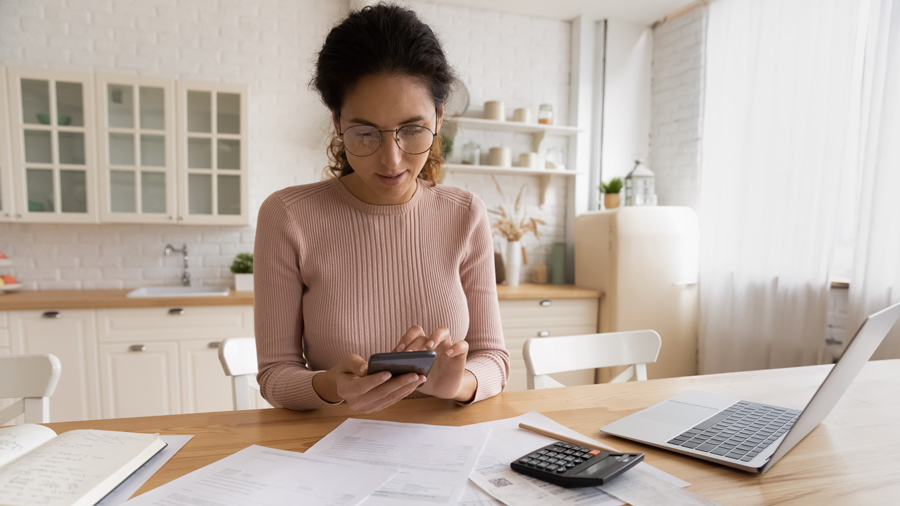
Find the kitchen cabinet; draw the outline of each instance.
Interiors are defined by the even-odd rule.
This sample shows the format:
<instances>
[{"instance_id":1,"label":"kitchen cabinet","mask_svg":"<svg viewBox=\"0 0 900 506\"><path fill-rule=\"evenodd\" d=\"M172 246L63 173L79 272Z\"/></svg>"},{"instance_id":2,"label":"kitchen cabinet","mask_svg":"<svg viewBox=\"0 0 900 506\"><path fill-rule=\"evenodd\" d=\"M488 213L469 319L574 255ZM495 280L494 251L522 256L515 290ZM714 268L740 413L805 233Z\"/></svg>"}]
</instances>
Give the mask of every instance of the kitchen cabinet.
<instances>
[{"instance_id":1,"label":"kitchen cabinet","mask_svg":"<svg viewBox=\"0 0 900 506\"><path fill-rule=\"evenodd\" d=\"M104 417L120 417L232 410L231 381L224 374L218 359L218 342L227 337L253 336L253 308L248 306L197 307L107 309L97 310L98 338L101 345L102 381L104 392Z\"/></svg>"},{"instance_id":2,"label":"kitchen cabinet","mask_svg":"<svg viewBox=\"0 0 900 506\"><path fill-rule=\"evenodd\" d=\"M11 340L9 332L9 327L7 312L0 312L0 356L11 355Z\"/></svg>"},{"instance_id":3,"label":"kitchen cabinet","mask_svg":"<svg viewBox=\"0 0 900 506\"><path fill-rule=\"evenodd\" d=\"M55 354L62 364L60 380L50 402L50 422L92 419L100 417L100 393L98 377L96 321L94 310L48 310L44 311L8 311L10 337L12 341L12 354Z\"/></svg>"},{"instance_id":4,"label":"kitchen cabinet","mask_svg":"<svg viewBox=\"0 0 900 506\"><path fill-rule=\"evenodd\" d=\"M534 338L589 334L598 332L599 297L563 298L555 298L551 296L510 300L501 298L500 307L502 326L507 348L510 354L510 374L505 391L525 390L527 386L527 374L522 351L526 340ZM551 375L554 379L568 386L595 383L595 370L591 370L575 371Z\"/></svg>"},{"instance_id":5,"label":"kitchen cabinet","mask_svg":"<svg viewBox=\"0 0 900 506\"><path fill-rule=\"evenodd\" d=\"M12 354L11 344L11 340L8 325L8 316L6 312L0 312L0 357L8 356ZM1 411L13 403L16 399L0 399L0 411ZM17 424L22 423L22 417L18 417L9 422L9 424Z\"/></svg>"},{"instance_id":6,"label":"kitchen cabinet","mask_svg":"<svg viewBox=\"0 0 900 506\"><path fill-rule=\"evenodd\" d=\"M180 393L179 375L177 371L178 361L178 343L173 341L163 341L144 344L107 343L99 345L101 394L103 399L102 418L118 418L178 414L182 412L179 405Z\"/></svg>"},{"instance_id":7,"label":"kitchen cabinet","mask_svg":"<svg viewBox=\"0 0 900 506\"><path fill-rule=\"evenodd\" d=\"M187 413L225 411L233 409L232 390L231 379L224 375L218 356L218 349L220 341L197 340L179 341L180 377L182 381L181 396L182 412Z\"/></svg>"},{"instance_id":8,"label":"kitchen cabinet","mask_svg":"<svg viewBox=\"0 0 900 506\"><path fill-rule=\"evenodd\" d=\"M218 306L152 307L96 309L20 310L0 312L0 355L52 353L60 359L62 370L60 382L50 401L51 422L232 410L232 381L224 374L218 359L218 344L223 338L253 336L253 307L249 305Z\"/></svg>"},{"instance_id":9,"label":"kitchen cabinet","mask_svg":"<svg viewBox=\"0 0 900 506\"><path fill-rule=\"evenodd\" d=\"M15 181L16 220L29 222L80 223L94 223L98 221L96 185L95 131L93 93L93 78L92 74L19 68L7 68L7 81L9 96L9 109L8 114L12 160L10 165Z\"/></svg>"},{"instance_id":10,"label":"kitchen cabinet","mask_svg":"<svg viewBox=\"0 0 900 506\"><path fill-rule=\"evenodd\" d=\"M249 222L248 199L248 92L246 86L233 84L186 82L178 81L177 86L178 157L177 162L179 183L178 192L179 222L189 224L245 225Z\"/></svg>"},{"instance_id":11,"label":"kitchen cabinet","mask_svg":"<svg viewBox=\"0 0 900 506\"><path fill-rule=\"evenodd\" d=\"M175 80L134 76L99 74L95 77L97 93L100 189L100 217L102 222L176 223L176 173Z\"/></svg>"},{"instance_id":12,"label":"kitchen cabinet","mask_svg":"<svg viewBox=\"0 0 900 506\"><path fill-rule=\"evenodd\" d=\"M220 225L247 225L249 221L248 89L246 85L174 81L170 79L123 75L79 73L23 68L0 68L5 75L0 93L0 221L60 223L164 223Z\"/></svg>"},{"instance_id":13,"label":"kitchen cabinet","mask_svg":"<svg viewBox=\"0 0 900 506\"><path fill-rule=\"evenodd\" d=\"M6 68L0 65L0 222L5 221L11 221L15 215L15 206L13 198L13 186L12 169L10 165L10 150L8 124L8 108L6 82Z\"/></svg>"}]
</instances>

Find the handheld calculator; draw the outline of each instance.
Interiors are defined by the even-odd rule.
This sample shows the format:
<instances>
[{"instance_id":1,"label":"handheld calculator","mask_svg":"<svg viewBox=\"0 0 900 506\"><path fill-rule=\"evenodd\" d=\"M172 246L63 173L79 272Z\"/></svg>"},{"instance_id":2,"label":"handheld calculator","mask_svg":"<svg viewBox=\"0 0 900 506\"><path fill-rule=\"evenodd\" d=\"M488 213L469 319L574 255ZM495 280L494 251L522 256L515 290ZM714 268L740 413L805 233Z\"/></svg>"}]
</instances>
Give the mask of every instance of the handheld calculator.
<instances>
[{"instance_id":1,"label":"handheld calculator","mask_svg":"<svg viewBox=\"0 0 900 506\"><path fill-rule=\"evenodd\" d=\"M510 465L514 471L546 481L567 488L594 486L602 485L634 466L644 459L644 455L639 453L613 453L563 442L557 442L534 451L514 461Z\"/></svg>"}]
</instances>

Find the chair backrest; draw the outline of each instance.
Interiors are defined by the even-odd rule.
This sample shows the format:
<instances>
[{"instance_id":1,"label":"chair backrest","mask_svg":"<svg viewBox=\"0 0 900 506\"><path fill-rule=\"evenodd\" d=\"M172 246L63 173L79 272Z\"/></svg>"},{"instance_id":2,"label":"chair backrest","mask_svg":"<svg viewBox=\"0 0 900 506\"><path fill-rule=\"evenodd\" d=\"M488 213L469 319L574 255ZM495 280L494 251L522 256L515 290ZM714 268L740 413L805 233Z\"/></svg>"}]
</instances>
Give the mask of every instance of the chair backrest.
<instances>
[{"instance_id":1,"label":"chair backrest","mask_svg":"<svg viewBox=\"0 0 900 506\"><path fill-rule=\"evenodd\" d=\"M637 380L646 380L646 363L656 362L661 345L661 337L654 330L640 330L571 336L532 338L526 341L523 351L528 376L527 381L528 389L552 388L565 386L546 375L562 372L605 367L630 366L610 382L622 382L633 378Z\"/></svg>"},{"instance_id":2,"label":"chair backrest","mask_svg":"<svg viewBox=\"0 0 900 506\"><path fill-rule=\"evenodd\" d=\"M232 378L234 410L240 410L255 409L254 401L259 388L256 378L258 368L255 337L242 337L240 338L228 338L224 339L218 349L220 362L226 375Z\"/></svg>"},{"instance_id":3,"label":"chair backrest","mask_svg":"<svg viewBox=\"0 0 900 506\"><path fill-rule=\"evenodd\" d=\"M24 413L24 423L46 423L50 422L49 411L49 398L55 391L61 372L61 365L59 359L50 353L42 355L28 355L0 357L0 398L7 399L19 399L6 408L0 411L0 426Z\"/></svg>"}]
</instances>

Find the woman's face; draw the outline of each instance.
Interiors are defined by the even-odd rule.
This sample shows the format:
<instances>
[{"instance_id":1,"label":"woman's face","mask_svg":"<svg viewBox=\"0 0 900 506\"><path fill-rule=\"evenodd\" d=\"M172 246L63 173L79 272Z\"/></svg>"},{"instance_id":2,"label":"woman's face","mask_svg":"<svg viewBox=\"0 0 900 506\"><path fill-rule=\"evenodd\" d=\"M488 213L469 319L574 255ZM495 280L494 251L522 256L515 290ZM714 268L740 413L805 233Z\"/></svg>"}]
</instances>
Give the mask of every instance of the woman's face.
<instances>
[{"instance_id":1,"label":"woman's face","mask_svg":"<svg viewBox=\"0 0 900 506\"><path fill-rule=\"evenodd\" d=\"M417 79L406 75L373 75L362 78L345 98L340 114L332 115L337 132L345 132L352 127L362 125L374 127L380 130L393 130L409 125L425 127L436 133L440 128L442 111L436 112L433 99L425 85ZM414 195L417 185L416 180L428 157L428 153L410 154L400 149L395 139L396 132L383 132L380 146L370 156L357 156L347 151L348 162L355 172L342 178L342 182L359 200L376 205L389 205L406 203ZM345 136L345 146L350 141Z\"/></svg>"}]
</instances>

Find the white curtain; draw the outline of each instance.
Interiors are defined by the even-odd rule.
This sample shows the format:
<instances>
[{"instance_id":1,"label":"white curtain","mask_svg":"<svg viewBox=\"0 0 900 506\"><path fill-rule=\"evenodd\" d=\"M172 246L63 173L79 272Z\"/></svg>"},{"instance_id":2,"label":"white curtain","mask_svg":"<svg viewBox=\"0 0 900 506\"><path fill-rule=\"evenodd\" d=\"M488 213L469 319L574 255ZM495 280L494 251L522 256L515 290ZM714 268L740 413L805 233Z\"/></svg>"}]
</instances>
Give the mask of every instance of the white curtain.
<instances>
[{"instance_id":1,"label":"white curtain","mask_svg":"<svg viewBox=\"0 0 900 506\"><path fill-rule=\"evenodd\" d=\"M865 69L862 86L859 170L859 212L853 272L850 284L850 303L847 322L848 338L852 336L867 315L900 301L900 5L894 0L874 0L868 4L866 42ZM873 358L900 358L900 325L888 335Z\"/></svg>"},{"instance_id":2,"label":"white curtain","mask_svg":"<svg viewBox=\"0 0 900 506\"><path fill-rule=\"evenodd\" d=\"M701 232L700 297L701 312L699 362L701 374L817 364L823 352L827 310L828 274L837 223L842 178L856 161L854 126L858 121L863 43L859 38L860 0L719 0L710 4L707 30L706 71L699 207Z\"/></svg>"}]
</instances>

